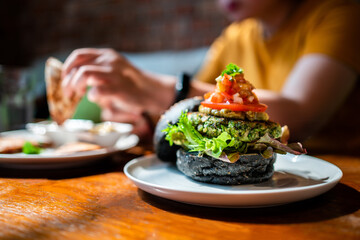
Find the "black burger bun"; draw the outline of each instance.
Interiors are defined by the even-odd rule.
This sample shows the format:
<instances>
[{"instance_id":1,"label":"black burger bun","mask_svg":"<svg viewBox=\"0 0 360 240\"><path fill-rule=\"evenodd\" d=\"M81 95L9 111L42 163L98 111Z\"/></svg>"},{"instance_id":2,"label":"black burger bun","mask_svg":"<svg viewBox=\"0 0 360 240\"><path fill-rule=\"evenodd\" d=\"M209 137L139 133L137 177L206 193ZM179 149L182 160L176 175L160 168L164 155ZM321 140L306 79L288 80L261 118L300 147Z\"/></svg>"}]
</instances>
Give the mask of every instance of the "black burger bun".
<instances>
[{"instance_id":1,"label":"black burger bun","mask_svg":"<svg viewBox=\"0 0 360 240\"><path fill-rule=\"evenodd\" d=\"M198 156L198 152L188 152L177 145L170 146L168 141L165 138L165 133L161 131L166 129L169 124L176 124L182 112L186 111L191 112L198 111L198 108L203 100L201 97L196 97L183 100L175 104L167 111L162 115L156 126L154 136L154 147L157 157L163 161L175 163L178 169L187 176L197 181L215 184L228 185L232 185L258 183L268 180L273 176L274 170L273 164L274 164L276 157L275 153L269 158L265 158L258 154L247 154L241 155L239 160L234 163L228 163L206 155Z\"/></svg>"},{"instance_id":2,"label":"black burger bun","mask_svg":"<svg viewBox=\"0 0 360 240\"><path fill-rule=\"evenodd\" d=\"M259 183L268 180L273 176L274 170L273 164L274 164L276 157L275 153L269 158L264 158L259 154L249 154L241 155L239 160L234 163L228 163L211 157L206 155L202 156L198 156L196 152L192 153L188 152L183 149L179 149L177 152L177 159L176 164L178 169L187 176L197 181L216 184L227 185L249 184L254 183Z\"/></svg>"},{"instance_id":3,"label":"black burger bun","mask_svg":"<svg viewBox=\"0 0 360 240\"><path fill-rule=\"evenodd\" d=\"M201 97L193 97L195 98L190 98L182 100L175 104L171 107L162 115L157 124L155 128L154 136L153 140L154 148L158 158L163 161L171 162L175 163L177 158L176 155L176 151L181 147L176 145L170 146L168 141L164 139L166 134L161 131L167 128L169 123L172 124L176 124L182 112L187 111L191 112L192 111L197 111L200 104L204 99Z\"/></svg>"}]
</instances>

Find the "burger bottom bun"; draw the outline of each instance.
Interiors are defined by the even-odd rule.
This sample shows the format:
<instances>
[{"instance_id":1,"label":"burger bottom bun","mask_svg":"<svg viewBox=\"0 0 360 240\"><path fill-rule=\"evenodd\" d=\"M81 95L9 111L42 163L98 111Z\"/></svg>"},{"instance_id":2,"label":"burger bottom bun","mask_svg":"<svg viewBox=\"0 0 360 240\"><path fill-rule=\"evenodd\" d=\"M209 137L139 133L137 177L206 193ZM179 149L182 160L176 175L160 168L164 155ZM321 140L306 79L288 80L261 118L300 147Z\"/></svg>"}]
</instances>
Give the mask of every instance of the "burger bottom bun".
<instances>
[{"instance_id":1,"label":"burger bottom bun","mask_svg":"<svg viewBox=\"0 0 360 240\"><path fill-rule=\"evenodd\" d=\"M264 182L272 177L274 172L274 168L273 165L276 158L276 154L269 158L264 158L259 154L250 154L242 155L238 161L234 163L228 163L206 155L199 157L196 152L193 153L187 152L183 149L179 149L177 152L177 159L176 164L178 169L187 176L197 181L216 184L227 185L234 185L256 183Z\"/></svg>"}]
</instances>

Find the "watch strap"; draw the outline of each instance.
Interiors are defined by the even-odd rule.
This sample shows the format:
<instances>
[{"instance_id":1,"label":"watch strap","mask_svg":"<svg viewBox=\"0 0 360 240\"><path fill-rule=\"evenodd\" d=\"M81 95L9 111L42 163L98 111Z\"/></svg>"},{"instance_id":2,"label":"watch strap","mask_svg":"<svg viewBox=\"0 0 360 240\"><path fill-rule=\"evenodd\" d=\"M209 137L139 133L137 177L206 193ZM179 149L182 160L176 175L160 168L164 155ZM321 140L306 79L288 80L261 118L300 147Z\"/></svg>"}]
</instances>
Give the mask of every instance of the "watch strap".
<instances>
[{"instance_id":1,"label":"watch strap","mask_svg":"<svg viewBox=\"0 0 360 240\"><path fill-rule=\"evenodd\" d=\"M190 89L190 85L191 77L189 74L185 73L181 73L178 77L175 86L175 98L174 103L176 103L186 98L188 94Z\"/></svg>"}]
</instances>

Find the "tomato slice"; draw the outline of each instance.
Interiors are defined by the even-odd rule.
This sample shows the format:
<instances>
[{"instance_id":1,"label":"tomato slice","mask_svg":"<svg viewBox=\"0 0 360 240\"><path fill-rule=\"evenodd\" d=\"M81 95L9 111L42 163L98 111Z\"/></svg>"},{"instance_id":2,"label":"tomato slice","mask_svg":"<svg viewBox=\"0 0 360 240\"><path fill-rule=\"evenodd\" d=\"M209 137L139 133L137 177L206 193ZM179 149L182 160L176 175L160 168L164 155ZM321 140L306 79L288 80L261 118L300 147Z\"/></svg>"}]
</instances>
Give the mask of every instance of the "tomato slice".
<instances>
[{"instance_id":1,"label":"tomato slice","mask_svg":"<svg viewBox=\"0 0 360 240\"><path fill-rule=\"evenodd\" d=\"M219 110L224 109L228 109L234 111L247 111L260 112L264 112L267 108L268 107L267 105L258 103L259 104L250 104L230 103L216 103L205 101L201 102L201 106L202 104L205 108L206 107Z\"/></svg>"}]
</instances>

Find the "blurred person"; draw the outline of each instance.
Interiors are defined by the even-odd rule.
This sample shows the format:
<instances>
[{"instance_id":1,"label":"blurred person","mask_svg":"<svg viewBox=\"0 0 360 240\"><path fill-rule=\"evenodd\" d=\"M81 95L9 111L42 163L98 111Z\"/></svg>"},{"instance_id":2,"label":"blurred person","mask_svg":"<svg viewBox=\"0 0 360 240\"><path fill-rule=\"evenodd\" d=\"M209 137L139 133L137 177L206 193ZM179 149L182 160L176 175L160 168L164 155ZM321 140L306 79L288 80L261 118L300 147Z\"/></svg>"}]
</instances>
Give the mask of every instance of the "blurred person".
<instances>
[{"instance_id":1,"label":"blurred person","mask_svg":"<svg viewBox=\"0 0 360 240\"><path fill-rule=\"evenodd\" d=\"M91 87L88 93L89 100L98 103L102 109L102 119L107 120L133 123L139 135L150 131L147 124L150 117L154 123L158 116L177 100L185 97L198 96L212 90L215 79L228 63L233 63L244 69L245 78L255 86L260 101L268 105L268 112L272 120L288 125L291 131L291 139L303 140L318 130L336 111L350 93L356 82L356 78L360 71L359 47L360 37L359 4L349 0L236 0L218 0L219 7L233 23L228 26L210 48L202 67L191 83L189 89L185 88L174 91L178 79L174 76L167 76L146 72L138 68L113 49L76 49L65 61L63 75L63 86L67 95L78 94L85 94L87 87Z\"/></svg>"}]
</instances>

